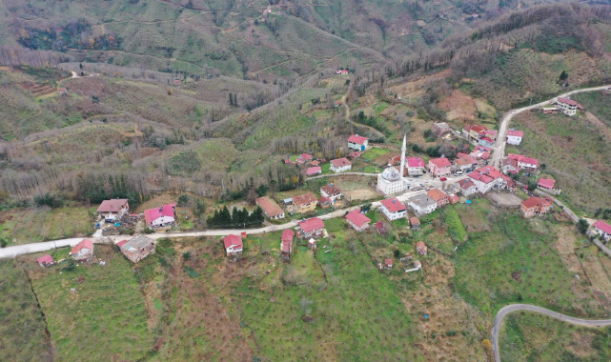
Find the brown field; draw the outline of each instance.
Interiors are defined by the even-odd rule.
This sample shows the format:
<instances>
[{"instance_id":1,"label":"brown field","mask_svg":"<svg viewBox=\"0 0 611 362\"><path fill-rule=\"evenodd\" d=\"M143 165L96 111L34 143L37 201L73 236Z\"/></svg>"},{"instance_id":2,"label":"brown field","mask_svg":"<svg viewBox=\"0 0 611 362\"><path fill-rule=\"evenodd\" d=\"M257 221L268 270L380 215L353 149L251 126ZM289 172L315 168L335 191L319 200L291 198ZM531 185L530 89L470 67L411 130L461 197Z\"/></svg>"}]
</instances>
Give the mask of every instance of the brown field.
<instances>
[{"instance_id":1,"label":"brown field","mask_svg":"<svg viewBox=\"0 0 611 362\"><path fill-rule=\"evenodd\" d=\"M451 95L439 102L439 108L445 111L448 120L464 120L471 121L475 120L476 104L475 99L466 95L459 90L453 90Z\"/></svg>"}]
</instances>

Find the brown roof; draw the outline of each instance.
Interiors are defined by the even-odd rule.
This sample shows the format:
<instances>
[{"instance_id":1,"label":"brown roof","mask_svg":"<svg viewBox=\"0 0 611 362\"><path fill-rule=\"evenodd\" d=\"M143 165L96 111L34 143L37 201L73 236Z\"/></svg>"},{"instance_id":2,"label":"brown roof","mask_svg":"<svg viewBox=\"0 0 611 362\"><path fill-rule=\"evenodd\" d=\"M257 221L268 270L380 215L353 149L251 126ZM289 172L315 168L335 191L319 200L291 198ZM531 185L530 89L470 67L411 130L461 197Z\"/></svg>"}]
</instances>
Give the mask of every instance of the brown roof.
<instances>
[{"instance_id":1,"label":"brown roof","mask_svg":"<svg viewBox=\"0 0 611 362\"><path fill-rule=\"evenodd\" d=\"M336 195L341 194L341 190L336 186L332 184L328 184L330 185L324 186L320 189L329 195L332 196Z\"/></svg>"},{"instance_id":2,"label":"brown roof","mask_svg":"<svg viewBox=\"0 0 611 362\"><path fill-rule=\"evenodd\" d=\"M294 203L295 204L299 206L311 203L317 201L315 195L310 192L307 193L302 195L296 196L292 198Z\"/></svg>"},{"instance_id":3,"label":"brown roof","mask_svg":"<svg viewBox=\"0 0 611 362\"><path fill-rule=\"evenodd\" d=\"M444 198L446 198L449 196L442 191L438 189L432 189L427 192L427 195L435 201L438 201Z\"/></svg>"},{"instance_id":4,"label":"brown roof","mask_svg":"<svg viewBox=\"0 0 611 362\"><path fill-rule=\"evenodd\" d=\"M339 159L331 160L331 164L335 167L341 167L351 165L350 161L346 158L341 158Z\"/></svg>"},{"instance_id":5,"label":"brown roof","mask_svg":"<svg viewBox=\"0 0 611 362\"><path fill-rule=\"evenodd\" d=\"M264 197L260 197L255 200L257 205L259 205L264 212L268 217L275 217L285 212L272 200L268 197L266 196Z\"/></svg>"},{"instance_id":6,"label":"brown roof","mask_svg":"<svg viewBox=\"0 0 611 362\"><path fill-rule=\"evenodd\" d=\"M128 203L128 199L114 199L110 200L104 200L99 207L98 206L97 212L116 212L120 211L122 207Z\"/></svg>"},{"instance_id":7,"label":"brown roof","mask_svg":"<svg viewBox=\"0 0 611 362\"><path fill-rule=\"evenodd\" d=\"M420 225L420 220L416 217L411 217L410 220L410 224L413 225Z\"/></svg>"},{"instance_id":8,"label":"brown roof","mask_svg":"<svg viewBox=\"0 0 611 362\"><path fill-rule=\"evenodd\" d=\"M551 203L547 200L543 198L535 197L530 197L530 198L522 202L523 206L529 209L541 205L551 206Z\"/></svg>"}]
</instances>

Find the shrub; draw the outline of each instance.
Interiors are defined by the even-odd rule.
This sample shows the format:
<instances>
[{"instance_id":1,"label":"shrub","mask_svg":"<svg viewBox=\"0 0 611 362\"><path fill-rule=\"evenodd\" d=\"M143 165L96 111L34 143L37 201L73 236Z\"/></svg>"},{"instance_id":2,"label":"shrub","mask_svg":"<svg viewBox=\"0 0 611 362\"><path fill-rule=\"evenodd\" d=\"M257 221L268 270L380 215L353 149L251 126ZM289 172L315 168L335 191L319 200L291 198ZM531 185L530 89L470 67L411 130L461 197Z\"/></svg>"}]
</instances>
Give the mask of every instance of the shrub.
<instances>
[{"instance_id":1,"label":"shrub","mask_svg":"<svg viewBox=\"0 0 611 362\"><path fill-rule=\"evenodd\" d=\"M36 206L40 207L44 206L48 206L52 208L58 208L63 206L64 204L64 200L61 196L55 195L48 193L44 194L46 195L36 196L34 199Z\"/></svg>"},{"instance_id":2,"label":"shrub","mask_svg":"<svg viewBox=\"0 0 611 362\"><path fill-rule=\"evenodd\" d=\"M188 195L184 194L183 194L178 197L177 205L180 207L184 207L188 205L190 200L190 198Z\"/></svg>"}]
</instances>

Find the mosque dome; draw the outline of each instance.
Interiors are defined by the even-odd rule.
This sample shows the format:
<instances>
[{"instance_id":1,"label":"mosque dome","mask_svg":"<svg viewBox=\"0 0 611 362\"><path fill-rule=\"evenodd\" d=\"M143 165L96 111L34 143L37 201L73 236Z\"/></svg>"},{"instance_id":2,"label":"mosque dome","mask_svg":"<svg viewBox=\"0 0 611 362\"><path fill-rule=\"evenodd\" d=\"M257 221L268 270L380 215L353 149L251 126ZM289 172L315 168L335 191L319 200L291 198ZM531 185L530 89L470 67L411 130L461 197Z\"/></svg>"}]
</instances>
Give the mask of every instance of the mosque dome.
<instances>
[{"instance_id":1,"label":"mosque dome","mask_svg":"<svg viewBox=\"0 0 611 362\"><path fill-rule=\"evenodd\" d=\"M398 170L394 167L387 167L382 173L382 178L383 178L388 181L398 181L401 177Z\"/></svg>"}]
</instances>

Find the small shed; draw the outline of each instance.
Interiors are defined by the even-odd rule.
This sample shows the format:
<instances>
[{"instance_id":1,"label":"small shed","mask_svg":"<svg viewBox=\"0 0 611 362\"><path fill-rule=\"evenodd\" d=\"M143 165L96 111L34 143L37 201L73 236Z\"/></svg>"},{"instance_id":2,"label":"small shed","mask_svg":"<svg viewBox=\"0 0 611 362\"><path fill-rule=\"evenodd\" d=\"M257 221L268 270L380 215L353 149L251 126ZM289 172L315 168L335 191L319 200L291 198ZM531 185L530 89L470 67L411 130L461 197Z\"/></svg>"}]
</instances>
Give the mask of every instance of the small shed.
<instances>
[{"instance_id":1,"label":"small shed","mask_svg":"<svg viewBox=\"0 0 611 362\"><path fill-rule=\"evenodd\" d=\"M420 229L420 220L416 217L415 216L410 218L410 223L412 230L414 230L415 231Z\"/></svg>"},{"instance_id":2,"label":"small shed","mask_svg":"<svg viewBox=\"0 0 611 362\"><path fill-rule=\"evenodd\" d=\"M54 262L54 260L52 256L48 254L37 259L37 263L42 267L46 267L52 265Z\"/></svg>"},{"instance_id":3,"label":"small shed","mask_svg":"<svg viewBox=\"0 0 611 362\"><path fill-rule=\"evenodd\" d=\"M313 250L316 250L317 245L315 244L317 244L316 239L312 238L308 240L308 247Z\"/></svg>"},{"instance_id":4,"label":"small shed","mask_svg":"<svg viewBox=\"0 0 611 362\"><path fill-rule=\"evenodd\" d=\"M388 225L382 221L379 221L375 223L376 231L377 231L379 235L386 236L388 233Z\"/></svg>"},{"instance_id":5,"label":"small shed","mask_svg":"<svg viewBox=\"0 0 611 362\"><path fill-rule=\"evenodd\" d=\"M420 241L421 242L417 242L416 247L418 253L422 255L427 255L427 251L428 251L427 247L424 242Z\"/></svg>"}]
</instances>

